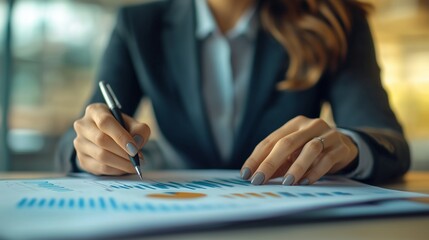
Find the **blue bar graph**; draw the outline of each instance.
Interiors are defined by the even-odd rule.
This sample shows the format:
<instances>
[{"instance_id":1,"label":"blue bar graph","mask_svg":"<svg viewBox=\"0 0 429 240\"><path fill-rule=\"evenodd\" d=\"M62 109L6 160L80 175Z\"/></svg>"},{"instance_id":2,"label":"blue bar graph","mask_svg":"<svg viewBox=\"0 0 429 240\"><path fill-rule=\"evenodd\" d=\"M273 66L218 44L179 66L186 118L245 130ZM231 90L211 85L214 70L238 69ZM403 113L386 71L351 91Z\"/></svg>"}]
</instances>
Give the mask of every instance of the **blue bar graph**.
<instances>
[{"instance_id":1,"label":"blue bar graph","mask_svg":"<svg viewBox=\"0 0 429 240\"><path fill-rule=\"evenodd\" d=\"M51 199L50 200L48 206L51 207L53 207L55 205L56 201L56 200L57 199L53 198Z\"/></svg>"},{"instance_id":2,"label":"blue bar graph","mask_svg":"<svg viewBox=\"0 0 429 240\"><path fill-rule=\"evenodd\" d=\"M74 190L65 187L54 184L48 181L44 181L46 180L42 181L29 181L23 182L26 184L41 188L42 188L57 192L69 192Z\"/></svg>"},{"instance_id":3,"label":"blue bar graph","mask_svg":"<svg viewBox=\"0 0 429 240\"><path fill-rule=\"evenodd\" d=\"M315 193L319 196L325 197L328 196L332 196L332 194L325 192L317 192L319 193Z\"/></svg>"},{"instance_id":4,"label":"blue bar graph","mask_svg":"<svg viewBox=\"0 0 429 240\"><path fill-rule=\"evenodd\" d=\"M314 197L316 196L310 193L304 193L306 192L302 193L298 193L299 196L306 197Z\"/></svg>"},{"instance_id":5,"label":"blue bar graph","mask_svg":"<svg viewBox=\"0 0 429 240\"><path fill-rule=\"evenodd\" d=\"M59 201L58 207L59 206L61 208L65 207L64 206L65 200L61 198Z\"/></svg>"},{"instance_id":6,"label":"blue bar graph","mask_svg":"<svg viewBox=\"0 0 429 240\"><path fill-rule=\"evenodd\" d=\"M59 198L45 198L41 197L39 198L23 198L18 201L16 205L16 209L36 209L45 210L49 209L56 210L62 209L63 210L75 210L88 211L95 210L99 211L122 212L178 212L210 210L230 209L238 207L237 205L232 203L227 203L205 204L207 203L198 204L182 203L184 204L175 203L171 204L139 202L125 202L119 201L113 197L93 197Z\"/></svg>"},{"instance_id":7,"label":"blue bar graph","mask_svg":"<svg viewBox=\"0 0 429 240\"><path fill-rule=\"evenodd\" d=\"M297 197L297 196L288 192L279 192L279 194L285 197Z\"/></svg>"},{"instance_id":8,"label":"blue bar graph","mask_svg":"<svg viewBox=\"0 0 429 240\"><path fill-rule=\"evenodd\" d=\"M333 192L333 194L341 196L348 196L353 195L351 193L343 192L336 191L338 192Z\"/></svg>"},{"instance_id":9,"label":"blue bar graph","mask_svg":"<svg viewBox=\"0 0 429 240\"><path fill-rule=\"evenodd\" d=\"M202 180L198 180L186 182L175 182L171 181L167 182L140 183L126 183L128 184L121 183L111 184L110 188L118 190L128 190L132 189L147 190L168 190L183 189L183 188L192 190L201 189L211 189L228 188L232 188L238 186L247 186L251 185L250 182L237 178L215 178L217 179Z\"/></svg>"},{"instance_id":10,"label":"blue bar graph","mask_svg":"<svg viewBox=\"0 0 429 240\"><path fill-rule=\"evenodd\" d=\"M353 194L346 192L338 192L340 191L332 192L319 192L315 193L303 192L295 192L293 193L285 191L280 191L282 192L249 192L231 193L223 195L223 197L225 197L229 199L238 199L261 198L267 198L265 199L274 198L320 198L336 196L352 196Z\"/></svg>"}]
</instances>

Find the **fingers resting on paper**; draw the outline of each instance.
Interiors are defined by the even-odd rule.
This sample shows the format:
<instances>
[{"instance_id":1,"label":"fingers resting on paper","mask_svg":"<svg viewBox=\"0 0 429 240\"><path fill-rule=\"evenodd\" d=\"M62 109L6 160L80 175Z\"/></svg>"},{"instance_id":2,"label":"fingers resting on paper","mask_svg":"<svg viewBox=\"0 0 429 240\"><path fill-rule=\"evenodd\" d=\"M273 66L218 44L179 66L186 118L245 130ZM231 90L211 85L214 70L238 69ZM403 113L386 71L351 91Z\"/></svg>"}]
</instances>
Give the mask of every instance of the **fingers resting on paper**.
<instances>
[{"instance_id":1,"label":"fingers resting on paper","mask_svg":"<svg viewBox=\"0 0 429 240\"><path fill-rule=\"evenodd\" d=\"M343 134L336 129L331 127L324 121L318 118L314 119L298 116L285 124L268 136L257 145L252 153L245 162L241 170L241 175L243 179L249 179L253 185L265 184L270 179L283 176L283 185L307 185L313 183L328 173L334 173L342 169L355 160L358 154L358 148L349 137Z\"/></svg>"}]
</instances>

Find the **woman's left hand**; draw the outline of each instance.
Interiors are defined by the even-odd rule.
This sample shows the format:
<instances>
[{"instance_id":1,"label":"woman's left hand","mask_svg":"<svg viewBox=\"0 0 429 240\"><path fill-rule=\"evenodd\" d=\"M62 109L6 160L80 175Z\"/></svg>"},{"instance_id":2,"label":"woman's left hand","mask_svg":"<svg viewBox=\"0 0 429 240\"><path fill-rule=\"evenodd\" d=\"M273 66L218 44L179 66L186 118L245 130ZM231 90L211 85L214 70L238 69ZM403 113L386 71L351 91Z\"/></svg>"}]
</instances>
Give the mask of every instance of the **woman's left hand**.
<instances>
[{"instance_id":1,"label":"woman's left hand","mask_svg":"<svg viewBox=\"0 0 429 240\"><path fill-rule=\"evenodd\" d=\"M312 184L327 173L335 173L349 165L358 156L358 148L351 139L334 128L331 128L326 122L319 118L315 119L310 119L302 116L298 116L285 124L280 128L275 131L258 144L241 169L241 176L245 179L251 179L252 184L257 185L263 184L273 178L284 176L283 185L292 185L296 184L305 185Z\"/></svg>"}]
</instances>

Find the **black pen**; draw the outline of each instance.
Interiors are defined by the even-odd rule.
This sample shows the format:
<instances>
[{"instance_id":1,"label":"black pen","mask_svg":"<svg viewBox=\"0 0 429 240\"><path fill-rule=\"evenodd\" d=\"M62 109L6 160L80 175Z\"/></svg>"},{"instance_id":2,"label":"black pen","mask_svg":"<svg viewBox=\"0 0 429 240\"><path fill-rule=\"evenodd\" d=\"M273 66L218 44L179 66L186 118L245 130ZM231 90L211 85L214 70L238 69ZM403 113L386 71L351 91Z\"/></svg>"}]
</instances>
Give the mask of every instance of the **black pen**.
<instances>
[{"instance_id":1,"label":"black pen","mask_svg":"<svg viewBox=\"0 0 429 240\"><path fill-rule=\"evenodd\" d=\"M105 100L111 112L115 118L120 124L122 127L128 131L124 119L122 118L122 114L120 110L121 109L121 105L109 84L106 84L102 81L100 81L99 84L100 89ZM133 165L136 170L137 173L141 180L143 180L140 168L140 162L139 158L138 153L134 156L129 156L129 158Z\"/></svg>"}]
</instances>

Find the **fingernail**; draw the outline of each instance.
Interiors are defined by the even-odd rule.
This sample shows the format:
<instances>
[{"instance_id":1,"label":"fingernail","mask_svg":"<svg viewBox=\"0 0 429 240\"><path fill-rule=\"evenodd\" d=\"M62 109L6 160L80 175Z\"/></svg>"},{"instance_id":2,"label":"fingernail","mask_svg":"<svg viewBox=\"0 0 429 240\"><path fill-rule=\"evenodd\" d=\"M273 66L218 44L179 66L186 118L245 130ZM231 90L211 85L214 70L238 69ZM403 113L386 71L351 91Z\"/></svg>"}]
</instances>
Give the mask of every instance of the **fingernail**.
<instances>
[{"instance_id":1,"label":"fingernail","mask_svg":"<svg viewBox=\"0 0 429 240\"><path fill-rule=\"evenodd\" d=\"M241 178L245 180L249 179L250 175L251 177L251 172L249 168L245 167L247 168L242 169L241 174Z\"/></svg>"},{"instance_id":2,"label":"fingernail","mask_svg":"<svg viewBox=\"0 0 429 240\"><path fill-rule=\"evenodd\" d=\"M294 176L289 174L287 174L284 178L284 179L282 183L284 185L289 185L289 186L293 184L295 180Z\"/></svg>"},{"instance_id":3,"label":"fingernail","mask_svg":"<svg viewBox=\"0 0 429 240\"><path fill-rule=\"evenodd\" d=\"M139 135L135 135L133 138L139 147L140 146L141 146L143 142L143 138Z\"/></svg>"},{"instance_id":4,"label":"fingernail","mask_svg":"<svg viewBox=\"0 0 429 240\"><path fill-rule=\"evenodd\" d=\"M301 185L308 185L309 184L309 180L310 179L306 178L302 180L298 183Z\"/></svg>"},{"instance_id":5,"label":"fingernail","mask_svg":"<svg viewBox=\"0 0 429 240\"><path fill-rule=\"evenodd\" d=\"M265 178L265 177L264 173L260 172L257 172L256 174L251 181L251 184L255 185L259 185L263 183Z\"/></svg>"},{"instance_id":6,"label":"fingernail","mask_svg":"<svg viewBox=\"0 0 429 240\"><path fill-rule=\"evenodd\" d=\"M138 152L137 148L135 147L137 146L133 146L135 145L131 143L127 143L126 146L126 148L131 156L135 156Z\"/></svg>"}]
</instances>

